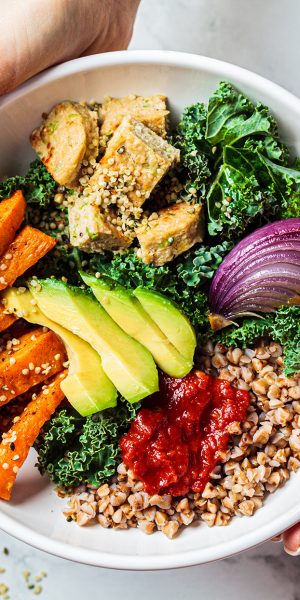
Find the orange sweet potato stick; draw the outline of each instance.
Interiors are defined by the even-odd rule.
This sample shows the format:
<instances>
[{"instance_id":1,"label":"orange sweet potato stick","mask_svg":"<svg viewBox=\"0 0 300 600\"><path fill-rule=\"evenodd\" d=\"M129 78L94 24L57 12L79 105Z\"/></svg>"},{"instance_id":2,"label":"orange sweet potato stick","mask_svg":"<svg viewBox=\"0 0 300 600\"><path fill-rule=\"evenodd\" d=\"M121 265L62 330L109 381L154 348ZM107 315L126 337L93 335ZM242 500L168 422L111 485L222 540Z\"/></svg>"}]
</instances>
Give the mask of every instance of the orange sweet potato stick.
<instances>
[{"instance_id":1,"label":"orange sweet potato stick","mask_svg":"<svg viewBox=\"0 0 300 600\"><path fill-rule=\"evenodd\" d=\"M12 314L7 314L3 311L5 311L5 307L0 303L0 332L4 331L5 330L9 328L18 318L16 315Z\"/></svg>"},{"instance_id":2,"label":"orange sweet potato stick","mask_svg":"<svg viewBox=\"0 0 300 600\"><path fill-rule=\"evenodd\" d=\"M7 287L12 286L16 279L36 263L56 245L56 240L37 229L30 226L25 226L16 237L12 243L8 247L4 256L0 257L0 290L6 289Z\"/></svg>"},{"instance_id":3,"label":"orange sweet potato stick","mask_svg":"<svg viewBox=\"0 0 300 600\"><path fill-rule=\"evenodd\" d=\"M51 331L44 332L42 326L28 333L22 335L19 340L15 339L15 343L9 351L5 350L0 353L0 407L8 403L11 399L15 398L29 389L47 379L64 368L63 364L67 359L67 357L64 346L58 337Z\"/></svg>"},{"instance_id":4,"label":"orange sweet potato stick","mask_svg":"<svg viewBox=\"0 0 300 600\"><path fill-rule=\"evenodd\" d=\"M60 388L60 384L62 380L66 375L68 371L64 371L51 378L37 396L33 397L19 418L4 436L0 445L0 498L6 500L10 499L12 489L18 472L27 458L30 448L38 436L44 424L51 416L64 398L64 395Z\"/></svg>"},{"instance_id":5,"label":"orange sweet potato stick","mask_svg":"<svg viewBox=\"0 0 300 600\"><path fill-rule=\"evenodd\" d=\"M18 189L10 198L2 200L0 203L0 257L4 254L15 237L16 232L24 219L25 214L26 204L22 191Z\"/></svg>"}]
</instances>

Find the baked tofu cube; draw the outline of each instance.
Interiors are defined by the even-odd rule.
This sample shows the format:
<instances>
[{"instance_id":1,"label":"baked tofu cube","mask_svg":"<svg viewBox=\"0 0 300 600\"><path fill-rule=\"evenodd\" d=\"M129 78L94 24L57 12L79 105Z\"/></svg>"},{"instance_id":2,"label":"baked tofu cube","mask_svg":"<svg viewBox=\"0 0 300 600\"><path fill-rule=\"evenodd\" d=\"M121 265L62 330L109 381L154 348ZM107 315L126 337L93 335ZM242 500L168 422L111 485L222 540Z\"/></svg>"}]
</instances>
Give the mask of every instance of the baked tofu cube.
<instances>
[{"instance_id":1,"label":"baked tofu cube","mask_svg":"<svg viewBox=\"0 0 300 600\"><path fill-rule=\"evenodd\" d=\"M74 195L74 201L68 205L70 240L71 244L87 252L102 252L105 250L114 250L127 247L131 244L132 240L127 237L113 225L109 223L108 216L103 214L97 204L86 197Z\"/></svg>"},{"instance_id":2,"label":"baked tofu cube","mask_svg":"<svg viewBox=\"0 0 300 600\"><path fill-rule=\"evenodd\" d=\"M126 195L132 205L136 207L141 207L157 184L174 164L180 160L180 152L139 121L131 117L124 117L121 124L116 130L109 142L106 151L89 183L91 187L99 185L101 188L105 183L114 195L114 188L120 188L120 183L124 186Z\"/></svg>"},{"instance_id":3,"label":"baked tofu cube","mask_svg":"<svg viewBox=\"0 0 300 600\"><path fill-rule=\"evenodd\" d=\"M136 233L140 246L138 254L146 264L162 265L170 261L193 246L197 242L202 241L204 232L203 211L202 205L183 202L182 203L174 204L159 211L156 219L151 218L137 229Z\"/></svg>"},{"instance_id":4,"label":"baked tofu cube","mask_svg":"<svg viewBox=\"0 0 300 600\"><path fill-rule=\"evenodd\" d=\"M69 187L76 187L80 168L84 159L96 158L99 150L99 133L97 113L76 102L65 101L54 106L39 128L33 131L30 138L32 146L54 179L61 185Z\"/></svg>"},{"instance_id":5,"label":"baked tofu cube","mask_svg":"<svg viewBox=\"0 0 300 600\"><path fill-rule=\"evenodd\" d=\"M102 121L101 130L101 135L111 135L120 124L124 116L131 116L140 121L160 136L165 137L166 133L166 122L169 111L167 110L166 97L161 95L145 96L139 96L132 95L121 98L108 98L102 105L100 113L100 117Z\"/></svg>"}]
</instances>

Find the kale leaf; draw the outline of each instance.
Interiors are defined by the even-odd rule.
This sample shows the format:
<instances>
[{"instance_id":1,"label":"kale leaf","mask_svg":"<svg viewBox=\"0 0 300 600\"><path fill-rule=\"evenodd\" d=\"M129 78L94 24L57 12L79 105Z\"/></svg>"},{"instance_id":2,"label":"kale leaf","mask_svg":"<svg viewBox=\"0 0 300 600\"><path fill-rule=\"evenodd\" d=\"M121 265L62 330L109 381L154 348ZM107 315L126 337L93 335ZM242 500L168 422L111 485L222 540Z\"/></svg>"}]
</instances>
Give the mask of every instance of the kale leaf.
<instances>
[{"instance_id":1,"label":"kale leaf","mask_svg":"<svg viewBox=\"0 0 300 600\"><path fill-rule=\"evenodd\" d=\"M89 483L93 485L98 485L105 481L115 473L120 454L119 443L120 438L128 429L132 420L136 417L140 404L131 405L121 398L117 407L96 414L88 417L82 417L72 408L60 408L45 426L43 431L38 438L35 445L38 455L38 461L37 465L41 473L46 473L54 483L67 487L73 487L82 483Z\"/></svg>"},{"instance_id":2,"label":"kale leaf","mask_svg":"<svg viewBox=\"0 0 300 600\"><path fill-rule=\"evenodd\" d=\"M236 144L240 140L246 137L258 134L277 134L277 129L276 124L267 107L259 103L255 106L251 101L240 93L230 84L226 82L221 82L215 93L210 97L208 106L205 139L213 146L223 146Z\"/></svg>"},{"instance_id":3,"label":"kale leaf","mask_svg":"<svg viewBox=\"0 0 300 600\"><path fill-rule=\"evenodd\" d=\"M276 311L273 324L270 331L271 336L274 340L282 345L284 350L284 362L285 366L284 373L288 376L300 371L300 306L289 306L287 307L282 307Z\"/></svg>"},{"instance_id":4,"label":"kale leaf","mask_svg":"<svg viewBox=\"0 0 300 600\"><path fill-rule=\"evenodd\" d=\"M269 110L261 104L255 105L226 82L221 82L218 89L209 101L207 116L205 139L213 148L215 159L214 165L209 164L214 176L206 186L207 193L208 229L211 236L217 235L222 239L238 241L249 228L258 227L266 221L300 215L300 171L297 164L291 169L291 161L288 149L279 139L277 125ZM202 149L205 143L203 140L199 152L206 156Z\"/></svg>"},{"instance_id":5,"label":"kale leaf","mask_svg":"<svg viewBox=\"0 0 300 600\"><path fill-rule=\"evenodd\" d=\"M278 192L278 197L280 193L281 201L280 218L300 217L300 170L283 166L283 165L274 163L268 158L260 154L259 156L261 161L265 166Z\"/></svg>"},{"instance_id":6,"label":"kale leaf","mask_svg":"<svg viewBox=\"0 0 300 600\"><path fill-rule=\"evenodd\" d=\"M179 276L187 286L192 287L202 286L207 280L211 280L215 272L221 263L226 254L231 250L232 245L227 241L222 242L224 243L214 246L205 246L203 245L195 247L180 257L177 261L176 269Z\"/></svg>"},{"instance_id":7,"label":"kale leaf","mask_svg":"<svg viewBox=\"0 0 300 600\"><path fill-rule=\"evenodd\" d=\"M233 327L235 326L228 327L216 333L216 340L228 347L239 347L244 349L253 345L259 338L270 335L271 330L274 322L274 314L268 314L263 318L253 318L247 317L242 320L239 327Z\"/></svg>"},{"instance_id":8,"label":"kale leaf","mask_svg":"<svg viewBox=\"0 0 300 600\"><path fill-rule=\"evenodd\" d=\"M180 151L181 163L181 170L183 166L183 174L185 181L183 196L186 200L191 199L195 199L199 195L204 196L205 192L205 186L211 175L211 170L210 166L213 156L211 148L205 139L205 131L206 125L207 109L203 103L197 103L187 107L183 112L177 130L174 143Z\"/></svg>"},{"instance_id":9,"label":"kale leaf","mask_svg":"<svg viewBox=\"0 0 300 600\"><path fill-rule=\"evenodd\" d=\"M242 320L239 327L229 327L215 334L216 340L228 347L237 347L245 348L251 346L261 337L268 336L283 347L284 361L285 366L284 371L285 375L290 376L300 371L300 306L285 306L278 309L275 313L267 314L262 318L246 318Z\"/></svg>"},{"instance_id":10,"label":"kale leaf","mask_svg":"<svg viewBox=\"0 0 300 600\"><path fill-rule=\"evenodd\" d=\"M207 196L207 208L209 217L208 230L211 236L219 234L222 239L233 240L238 239L249 225L257 216L262 214L264 209L265 199L256 176L256 172L253 168L251 162L241 149L225 146L223 153L223 163L211 187Z\"/></svg>"},{"instance_id":11,"label":"kale leaf","mask_svg":"<svg viewBox=\"0 0 300 600\"><path fill-rule=\"evenodd\" d=\"M48 172L46 168L40 160L38 159L31 163L28 172L24 177L19 175L6 179L5 181L0 183L0 200L6 198L10 197L12 193L18 189L22 189L28 204L38 204L41 206L47 206L53 198L57 188L57 184Z\"/></svg>"}]
</instances>

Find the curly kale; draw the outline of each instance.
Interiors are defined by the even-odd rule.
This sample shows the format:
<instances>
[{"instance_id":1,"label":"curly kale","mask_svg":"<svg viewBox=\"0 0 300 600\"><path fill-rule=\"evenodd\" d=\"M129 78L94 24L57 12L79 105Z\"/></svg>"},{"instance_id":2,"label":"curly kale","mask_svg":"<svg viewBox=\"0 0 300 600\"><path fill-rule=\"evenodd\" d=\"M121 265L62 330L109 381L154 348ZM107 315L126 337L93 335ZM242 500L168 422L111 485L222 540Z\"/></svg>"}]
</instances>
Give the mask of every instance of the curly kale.
<instances>
[{"instance_id":1,"label":"curly kale","mask_svg":"<svg viewBox=\"0 0 300 600\"><path fill-rule=\"evenodd\" d=\"M261 104L254 105L250 100L236 90L232 85L227 82L220 82L219 87L209 99L207 115L205 138L211 145L216 147L217 154L223 146L236 144L243 138L259 134L277 135L277 126L267 107Z\"/></svg>"},{"instance_id":2,"label":"curly kale","mask_svg":"<svg viewBox=\"0 0 300 600\"><path fill-rule=\"evenodd\" d=\"M206 123L205 140L201 140L201 146L198 151L197 161L206 158L207 154L203 149L205 142L211 146L214 153L214 165L209 168L214 174L206 188L207 192L208 230L211 236L217 235L223 240L237 241L249 228L257 227L266 221L300 215L300 173L295 166L292 170L289 153L285 145L280 142L276 122L266 107L261 104L256 105L236 90L229 83L221 82L219 88L209 100Z\"/></svg>"},{"instance_id":3,"label":"curly kale","mask_svg":"<svg viewBox=\"0 0 300 600\"><path fill-rule=\"evenodd\" d=\"M275 315L274 322L271 328L271 336L274 340L282 345L284 349L284 362L285 366L284 373L288 376L300 371L300 306L289 306L280 308Z\"/></svg>"},{"instance_id":4,"label":"curly kale","mask_svg":"<svg viewBox=\"0 0 300 600\"><path fill-rule=\"evenodd\" d=\"M54 483L67 487L73 487L82 483L89 483L93 485L98 485L105 481L115 473L120 454L119 445L120 436L127 431L139 408L139 404L131 405L120 398L118 406L85 418L80 416L76 411L70 408L59 409L45 426L43 431L38 438L35 445L38 455L38 461L37 465L41 473L46 473Z\"/></svg>"},{"instance_id":5,"label":"curly kale","mask_svg":"<svg viewBox=\"0 0 300 600\"><path fill-rule=\"evenodd\" d=\"M178 259L176 267L178 276L180 277L187 286L192 287L202 286L207 280L211 280L215 272L221 263L226 254L231 250L232 246L228 241L224 241L223 243L212 247L202 245L194 248L183 255Z\"/></svg>"},{"instance_id":6,"label":"curly kale","mask_svg":"<svg viewBox=\"0 0 300 600\"><path fill-rule=\"evenodd\" d=\"M235 326L228 327L216 333L216 340L228 347L239 347L244 349L253 345L259 338L270 335L270 332L274 322L274 314L268 314L263 318L244 318L241 322L239 327L233 327Z\"/></svg>"},{"instance_id":7,"label":"curly kale","mask_svg":"<svg viewBox=\"0 0 300 600\"><path fill-rule=\"evenodd\" d=\"M57 184L48 172L46 168L40 160L38 159L31 163L28 172L24 177L19 175L6 179L5 181L0 183L0 200L6 198L10 197L12 193L18 189L22 189L28 204L37 204L41 206L47 206L53 198L57 188Z\"/></svg>"},{"instance_id":8,"label":"curly kale","mask_svg":"<svg viewBox=\"0 0 300 600\"><path fill-rule=\"evenodd\" d=\"M291 170L289 151L286 146L279 140L277 124L267 108L261 104L254 104L230 84L222 81L217 90L209 99L208 108L200 102L187 107L182 114L175 137L175 143L181 152L181 178L184 182L183 198L189 200L198 200L206 205L208 216L208 231L211 236L218 236L220 240L235 242L239 240L245 232L270 220L300 215L300 198L299 179L300 173L296 166Z\"/></svg>"},{"instance_id":9,"label":"curly kale","mask_svg":"<svg viewBox=\"0 0 300 600\"><path fill-rule=\"evenodd\" d=\"M222 239L234 241L240 238L243 233L258 215L262 215L265 205L265 199L258 181L256 171L254 170L250 161L244 154L242 150L228 146L224 148L223 155L223 162L207 196L207 208L209 217L208 230L211 236L219 234Z\"/></svg>"},{"instance_id":10,"label":"curly kale","mask_svg":"<svg viewBox=\"0 0 300 600\"><path fill-rule=\"evenodd\" d=\"M262 318L247 318L243 319L239 327L232 327L226 328L216 334L217 341L227 346L246 348L252 345L261 337L267 336L276 342L282 345L284 355L285 375L290 376L297 372L300 372L300 306L285 306L278 309L276 313L267 314Z\"/></svg>"},{"instance_id":11,"label":"curly kale","mask_svg":"<svg viewBox=\"0 0 300 600\"><path fill-rule=\"evenodd\" d=\"M186 170L185 176L186 180L184 190L186 198L195 198L195 195L199 194L203 196L205 191L205 185L211 175L210 164L213 156L212 151L209 145L205 140L205 133L207 113L207 109L203 103L197 103L187 107L183 112L179 123L175 140L175 144L180 151L181 163Z\"/></svg>"}]
</instances>

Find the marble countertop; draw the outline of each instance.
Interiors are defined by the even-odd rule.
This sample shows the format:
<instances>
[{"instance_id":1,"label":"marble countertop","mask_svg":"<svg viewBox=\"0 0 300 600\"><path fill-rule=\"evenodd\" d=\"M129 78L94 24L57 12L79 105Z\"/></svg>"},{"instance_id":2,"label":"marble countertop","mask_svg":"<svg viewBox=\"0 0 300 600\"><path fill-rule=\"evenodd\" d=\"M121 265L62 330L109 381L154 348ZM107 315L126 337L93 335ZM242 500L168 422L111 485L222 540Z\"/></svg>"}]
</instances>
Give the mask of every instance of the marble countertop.
<instances>
[{"instance_id":1,"label":"marble countertop","mask_svg":"<svg viewBox=\"0 0 300 600\"><path fill-rule=\"evenodd\" d=\"M86 596L94 598L107 597L113 600L129 597L136 600L142 596L143 600L173 598L177 600L194 600L207 597L217 600L283 600L300 600L300 559L288 557L284 554L280 544L268 543L243 554L218 563L174 571L143 573L119 572L79 565L49 556L11 538L0 532L0 569L5 568L6 572L0 574L0 582L10 586L10 600L24 600L37 597L47 600L64 600L68 596L74 600L80 600ZM272 79L300 96L300 78L299 74L300 52L299 38L300 0L186 0L144 0L141 5L130 49L170 49L207 55L241 65ZM31 573L30 581L44 587L41 596L35 596L32 589L28 589L22 573L27 570ZM49 575L40 583L33 580L43 570ZM9 550L8 556L3 553L4 547Z\"/></svg>"}]
</instances>

